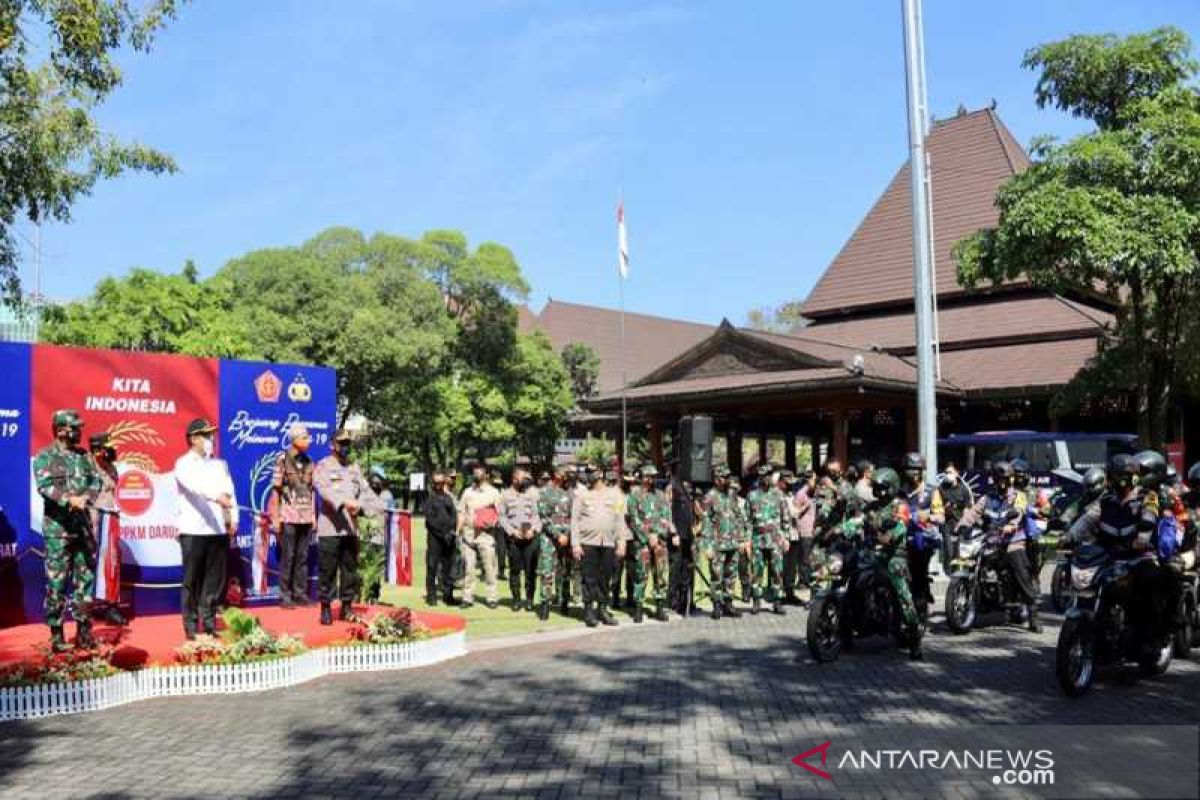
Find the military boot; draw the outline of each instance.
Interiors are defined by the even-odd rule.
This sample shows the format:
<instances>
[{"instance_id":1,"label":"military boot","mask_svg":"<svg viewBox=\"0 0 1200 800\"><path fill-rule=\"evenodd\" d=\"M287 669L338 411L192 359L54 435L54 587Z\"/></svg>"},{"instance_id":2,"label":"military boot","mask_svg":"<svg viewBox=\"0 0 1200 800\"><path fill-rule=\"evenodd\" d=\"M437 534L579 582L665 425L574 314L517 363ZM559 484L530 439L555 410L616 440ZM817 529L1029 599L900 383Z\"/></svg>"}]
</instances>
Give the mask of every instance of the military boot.
<instances>
[{"instance_id":1,"label":"military boot","mask_svg":"<svg viewBox=\"0 0 1200 800\"><path fill-rule=\"evenodd\" d=\"M549 601L544 601L539 604L537 611L537 618L541 621L548 621L550 613L550 605Z\"/></svg>"},{"instance_id":2,"label":"military boot","mask_svg":"<svg viewBox=\"0 0 1200 800\"><path fill-rule=\"evenodd\" d=\"M605 604L599 604L598 617L602 625L611 626L616 626L618 623L616 619L612 616Z\"/></svg>"},{"instance_id":3,"label":"military boot","mask_svg":"<svg viewBox=\"0 0 1200 800\"><path fill-rule=\"evenodd\" d=\"M322 602L320 608L320 624L324 626L329 626L333 624L333 618L331 604L327 602Z\"/></svg>"},{"instance_id":4,"label":"military boot","mask_svg":"<svg viewBox=\"0 0 1200 800\"><path fill-rule=\"evenodd\" d=\"M714 620L720 620L722 615L722 605L719 600L713 599L713 607L711 613L711 618Z\"/></svg>"},{"instance_id":5,"label":"military boot","mask_svg":"<svg viewBox=\"0 0 1200 800\"><path fill-rule=\"evenodd\" d=\"M740 618L741 613L734 605L731 599L725 602L723 610L723 614L731 618Z\"/></svg>"},{"instance_id":6,"label":"military boot","mask_svg":"<svg viewBox=\"0 0 1200 800\"><path fill-rule=\"evenodd\" d=\"M65 639L62 625L57 625L50 628L51 631L50 646L53 652L63 652L67 651L69 647Z\"/></svg>"},{"instance_id":7,"label":"military boot","mask_svg":"<svg viewBox=\"0 0 1200 800\"><path fill-rule=\"evenodd\" d=\"M559 607L559 613L564 616L568 616L570 608L570 601L569 597L564 597L560 600Z\"/></svg>"},{"instance_id":8,"label":"military boot","mask_svg":"<svg viewBox=\"0 0 1200 800\"><path fill-rule=\"evenodd\" d=\"M96 641L92 633L92 626L90 620L85 620L77 623L77 629L74 641L75 647L79 649L88 650L94 649L97 645Z\"/></svg>"},{"instance_id":9,"label":"military boot","mask_svg":"<svg viewBox=\"0 0 1200 800\"><path fill-rule=\"evenodd\" d=\"M342 621L353 622L357 622L360 620L353 611L353 604L346 602L341 602L339 613L339 619Z\"/></svg>"},{"instance_id":10,"label":"military boot","mask_svg":"<svg viewBox=\"0 0 1200 800\"><path fill-rule=\"evenodd\" d=\"M643 622L644 618L644 609L642 603L636 603L632 611L633 623L639 624Z\"/></svg>"},{"instance_id":11,"label":"military boot","mask_svg":"<svg viewBox=\"0 0 1200 800\"><path fill-rule=\"evenodd\" d=\"M771 610L773 614L778 615L785 615L786 612L781 603L777 600L772 603Z\"/></svg>"},{"instance_id":12,"label":"military boot","mask_svg":"<svg viewBox=\"0 0 1200 800\"><path fill-rule=\"evenodd\" d=\"M759 614L761 610L761 598L757 597L753 597L753 603L751 611L752 614L755 615Z\"/></svg>"},{"instance_id":13,"label":"military boot","mask_svg":"<svg viewBox=\"0 0 1200 800\"><path fill-rule=\"evenodd\" d=\"M127 624L127 620L119 608L114 605L110 605L106 611L105 616L105 620L110 624L119 627L123 627Z\"/></svg>"},{"instance_id":14,"label":"military boot","mask_svg":"<svg viewBox=\"0 0 1200 800\"><path fill-rule=\"evenodd\" d=\"M911 660L918 661L923 660L923 653L920 638L915 638L909 649L909 659Z\"/></svg>"},{"instance_id":15,"label":"military boot","mask_svg":"<svg viewBox=\"0 0 1200 800\"><path fill-rule=\"evenodd\" d=\"M586 626L590 628L596 627L598 623L594 610L592 602L585 602L583 605L583 618Z\"/></svg>"},{"instance_id":16,"label":"military boot","mask_svg":"<svg viewBox=\"0 0 1200 800\"><path fill-rule=\"evenodd\" d=\"M1038 618L1038 611L1036 605L1030 605L1028 609L1028 630L1033 633L1037 634L1042 632L1042 627Z\"/></svg>"},{"instance_id":17,"label":"military boot","mask_svg":"<svg viewBox=\"0 0 1200 800\"><path fill-rule=\"evenodd\" d=\"M663 601L656 601L655 608L654 619L661 622L667 622L669 618L665 609L665 605Z\"/></svg>"}]
</instances>

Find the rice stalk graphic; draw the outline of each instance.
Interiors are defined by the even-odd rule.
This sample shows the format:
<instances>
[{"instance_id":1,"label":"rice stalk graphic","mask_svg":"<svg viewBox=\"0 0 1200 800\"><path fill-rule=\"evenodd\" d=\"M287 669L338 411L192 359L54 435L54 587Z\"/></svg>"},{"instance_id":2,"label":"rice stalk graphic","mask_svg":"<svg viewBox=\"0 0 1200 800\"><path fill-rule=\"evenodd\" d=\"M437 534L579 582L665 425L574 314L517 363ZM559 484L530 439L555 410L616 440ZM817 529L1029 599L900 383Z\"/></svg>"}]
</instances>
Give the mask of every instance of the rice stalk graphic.
<instances>
[{"instance_id":1,"label":"rice stalk graphic","mask_svg":"<svg viewBox=\"0 0 1200 800\"><path fill-rule=\"evenodd\" d=\"M126 450L126 446L131 445L146 447L158 447L166 444L156 429L144 421L130 420L121 420L109 428L108 433L110 444L118 450L118 461L131 465L148 472L158 473L160 469L155 459L148 453L136 448Z\"/></svg>"},{"instance_id":2,"label":"rice stalk graphic","mask_svg":"<svg viewBox=\"0 0 1200 800\"><path fill-rule=\"evenodd\" d=\"M137 451L119 451L118 458L118 462L149 472L158 473L158 466L154 459L149 455L143 452Z\"/></svg>"},{"instance_id":3,"label":"rice stalk graphic","mask_svg":"<svg viewBox=\"0 0 1200 800\"><path fill-rule=\"evenodd\" d=\"M270 452L263 455L252 467L250 475L251 497L252 509L258 513L265 512L269 501L275 464L279 456L279 452ZM261 480L264 484L262 491L258 488Z\"/></svg>"}]
</instances>

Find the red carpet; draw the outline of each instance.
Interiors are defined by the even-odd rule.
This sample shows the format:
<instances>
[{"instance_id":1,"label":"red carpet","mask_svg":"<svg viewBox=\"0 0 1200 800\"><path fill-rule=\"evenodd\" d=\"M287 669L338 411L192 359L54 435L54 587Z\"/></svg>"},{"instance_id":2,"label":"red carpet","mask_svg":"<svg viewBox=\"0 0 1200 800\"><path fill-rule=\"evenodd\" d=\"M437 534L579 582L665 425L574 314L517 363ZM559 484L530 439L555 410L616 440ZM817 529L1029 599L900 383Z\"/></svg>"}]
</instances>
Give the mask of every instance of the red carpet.
<instances>
[{"instance_id":1,"label":"red carpet","mask_svg":"<svg viewBox=\"0 0 1200 800\"><path fill-rule=\"evenodd\" d=\"M185 641L179 615L158 615L136 618L124 629L98 622L95 631L97 638L117 645L113 663L120 668L133 669L149 665L169 665L174 663L174 650ZM259 618L263 626L275 634L299 634L310 649L348 640L351 627L350 623L336 622L331 626L320 626L319 621L319 607L315 605L308 608L284 609L274 606L247 609ZM48 643L49 633L45 624L33 624L0 629L0 666L38 659L37 646ZM453 614L413 610L413 617L437 632L462 631L465 627L465 619ZM372 606L356 606L356 613L367 618L384 608ZM67 624L67 637L74 636L74 624Z\"/></svg>"}]
</instances>

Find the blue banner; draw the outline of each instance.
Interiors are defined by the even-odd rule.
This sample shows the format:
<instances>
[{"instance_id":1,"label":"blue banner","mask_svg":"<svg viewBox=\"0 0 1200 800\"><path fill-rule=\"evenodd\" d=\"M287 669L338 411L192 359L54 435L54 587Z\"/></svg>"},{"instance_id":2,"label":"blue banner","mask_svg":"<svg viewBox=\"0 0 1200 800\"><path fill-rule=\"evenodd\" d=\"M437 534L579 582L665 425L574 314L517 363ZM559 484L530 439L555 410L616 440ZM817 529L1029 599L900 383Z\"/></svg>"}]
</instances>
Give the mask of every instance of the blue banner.
<instances>
[{"instance_id":1,"label":"blue banner","mask_svg":"<svg viewBox=\"0 0 1200 800\"><path fill-rule=\"evenodd\" d=\"M31 346L21 343L0 343L0 371L5 377L0 383L0 475L4 476L3 493L0 497L0 627L21 624L29 618L28 610L41 608L44 598L45 575L41 556L42 538L31 529L30 500L32 492L30 450Z\"/></svg>"},{"instance_id":2,"label":"blue banner","mask_svg":"<svg viewBox=\"0 0 1200 800\"><path fill-rule=\"evenodd\" d=\"M333 369L253 362L221 361L219 375L221 436L218 453L227 462L233 475L238 501L241 508L236 562L230 563L230 575L238 577L249 602L278 598L278 550L272 533L264 521L271 495L273 469L279 454L288 447L287 433L294 423L306 425L311 435L310 455L316 461L328 454L336 420L336 373ZM316 557L309 557L309 576L315 575Z\"/></svg>"}]
</instances>

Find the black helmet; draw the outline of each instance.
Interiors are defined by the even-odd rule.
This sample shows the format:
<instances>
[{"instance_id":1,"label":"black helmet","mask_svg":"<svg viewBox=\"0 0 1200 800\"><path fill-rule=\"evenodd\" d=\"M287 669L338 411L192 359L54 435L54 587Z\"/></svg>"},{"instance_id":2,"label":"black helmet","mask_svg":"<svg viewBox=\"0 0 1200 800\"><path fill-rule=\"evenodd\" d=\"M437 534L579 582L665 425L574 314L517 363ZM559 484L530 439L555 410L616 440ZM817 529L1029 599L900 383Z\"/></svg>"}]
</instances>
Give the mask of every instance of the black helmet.
<instances>
[{"instance_id":1,"label":"black helmet","mask_svg":"<svg viewBox=\"0 0 1200 800\"><path fill-rule=\"evenodd\" d=\"M1118 482L1122 479L1132 481L1139 473L1139 466L1132 456L1125 454L1116 454L1110 460L1108 466L1108 476L1111 481Z\"/></svg>"},{"instance_id":2,"label":"black helmet","mask_svg":"<svg viewBox=\"0 0 1200 800\"><path fill-rule=\"evenodd\" d=\"M923 472L926 468L926 461L923 455L918 452L910 452L905 455L903 462L903 468L905 472L919 471Z\"/></svg>"},{"instance_id":3,"label":"black helmet","mask_svg":"<svg viewBox=\"0 0 1200 800\"><path fill-rule=\"evenodd\" d=\"M1191 466L1187 473L1186 480L1189 485L1195 485L1200 486L1200 461Z\"/></svg>"},{"instance_id":4,"label":"black helmet","mask_svg":"<svg viewBox=\"0 0 1200 800\"><path fill-rule=\"evenodd\" d=\"M1011 463L1012 468L1015 477L1020 478L1028 478L1030 473L1030 465L1024 458L1015 458Z\"/></svg>"},{"instance_id":5,"label":"black helmet","mask_svg":"<svg viewBox=\"0 0 1200 800\"><path fill-rule=\"evenodd\" d=\"M1002 460L995 462L992 466L992 477L998 481L1008 481L1014 476L1015 472L1013 464L1007 461Z\"/></svg>"},{"instance_id":6,"label":"black helmet","mask_svg":"<svg viewBox=\"0 0 1200 800\"><path fill-rule=\"evenodd\" d=\"M885 467L873 472L872 485L879 499L884 499L896 496L899 492L901 488L901 481L899 476L895 470L889 467Z\"/></svg>"},{"instance_id":7,"label":"black helmet","mask_svg":"<svg viewBox=\"0 0 1200 800\"><path fill-rule=\"evenodd\" d=\"M1134 455L1132 459L1136 465L1141 483L1151 489L1156 489L1160 487L1167 476L1167 462L1162 454L1152 450L1143 450Z\"/></svg>"},{"instance_id":8,"label":"black helmet","mask_svg":"<svg viewBox=\"0 0 1200 800\"><path fill-rule=\"evenodd\" d=\"M1085 490L1090 492L1099 493L1103 491L1107 477L1104 470L1099 467L1091 467L1085 473L1083 477L1083 483Z\"/></svg>"},{"instance_id":9,"label":"black helmet","mask_svg":"<svg viewBox=\"0 0 1200 800\"><path fill-rule=\"evenodd\" d=\"M874 465L870 460L862 459L855 465L859 475L862 476L874 470Z\"/></svg>"}]
</instances>

